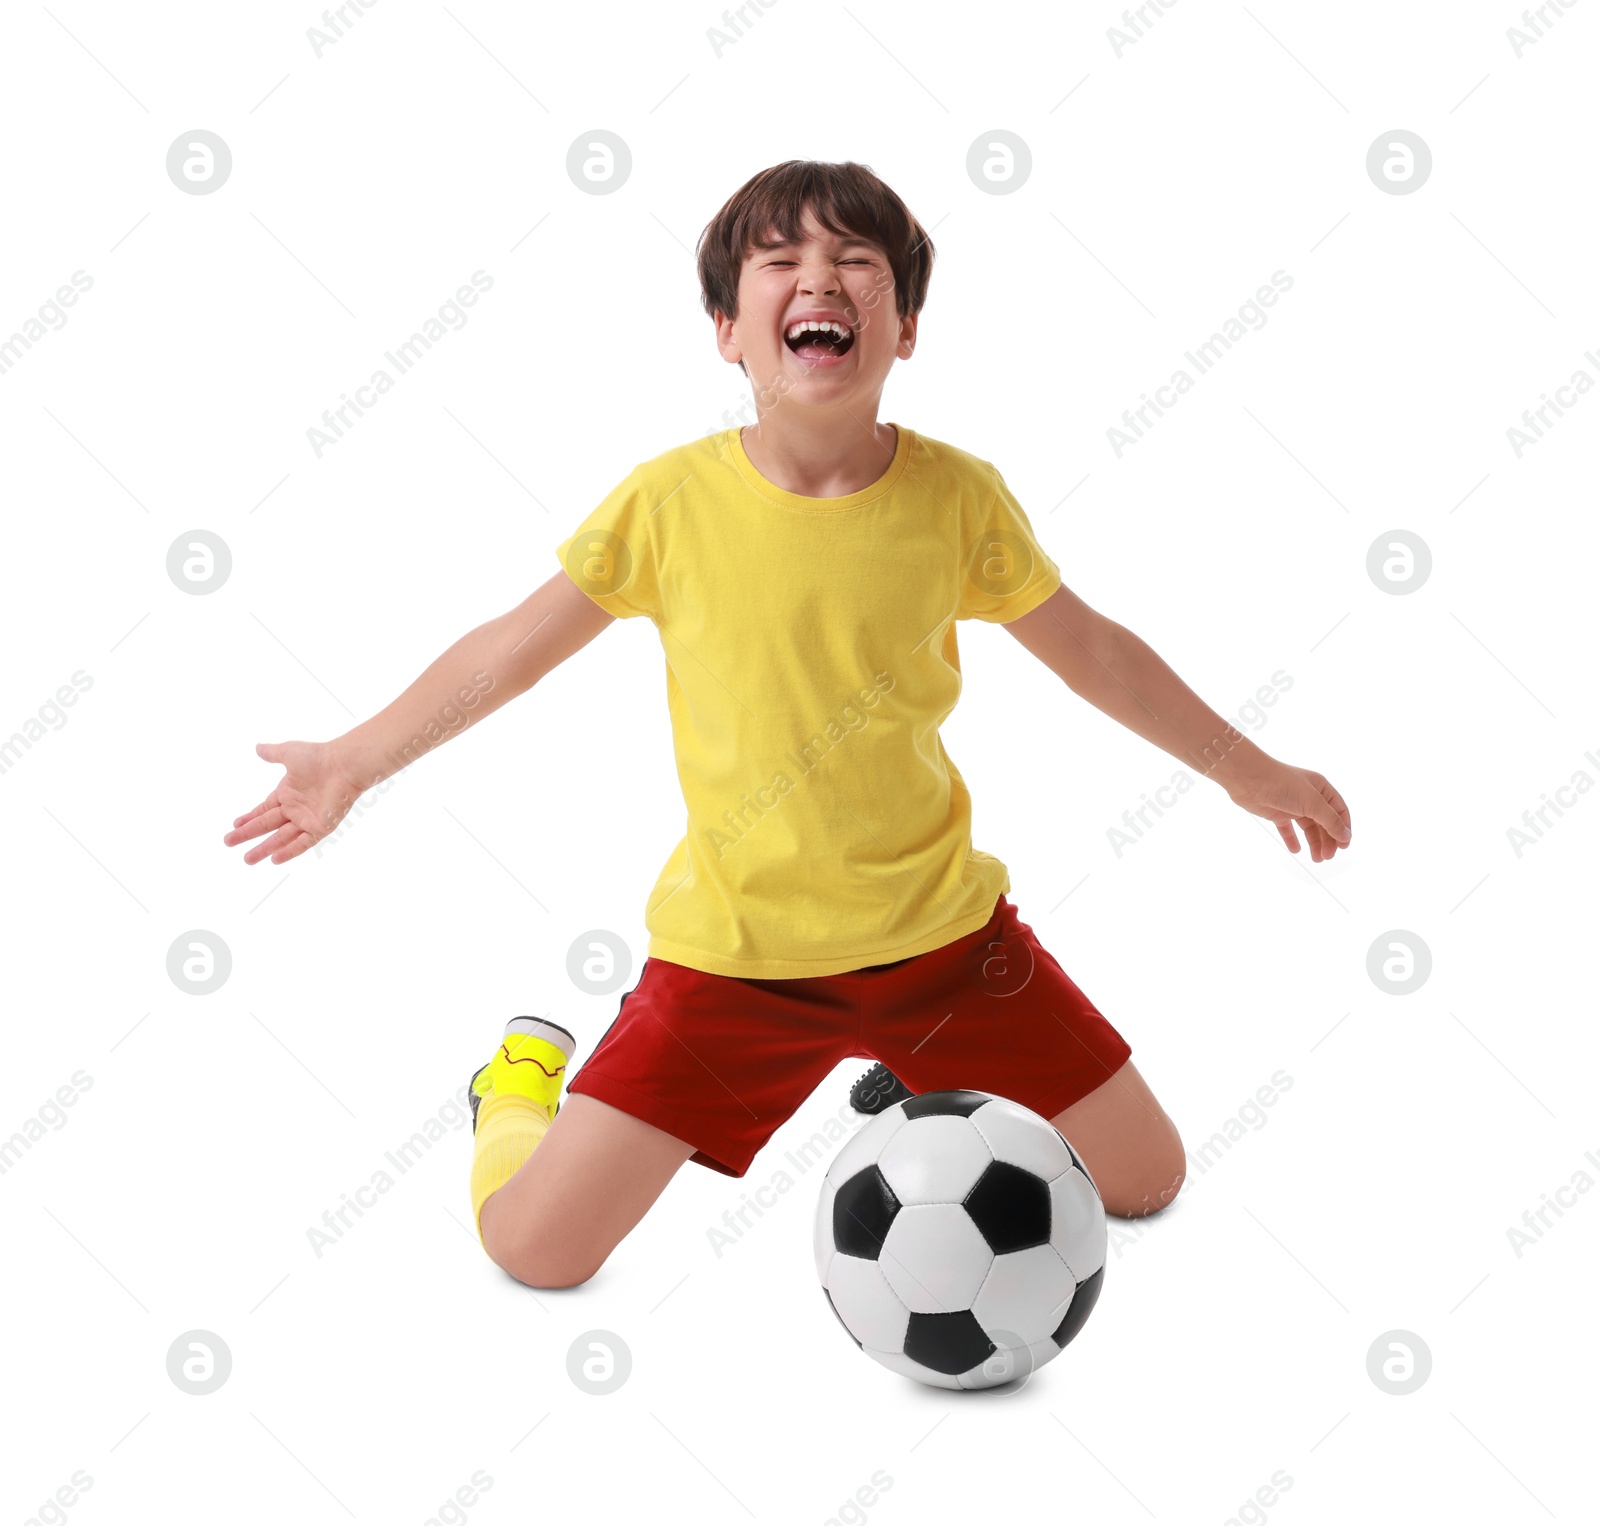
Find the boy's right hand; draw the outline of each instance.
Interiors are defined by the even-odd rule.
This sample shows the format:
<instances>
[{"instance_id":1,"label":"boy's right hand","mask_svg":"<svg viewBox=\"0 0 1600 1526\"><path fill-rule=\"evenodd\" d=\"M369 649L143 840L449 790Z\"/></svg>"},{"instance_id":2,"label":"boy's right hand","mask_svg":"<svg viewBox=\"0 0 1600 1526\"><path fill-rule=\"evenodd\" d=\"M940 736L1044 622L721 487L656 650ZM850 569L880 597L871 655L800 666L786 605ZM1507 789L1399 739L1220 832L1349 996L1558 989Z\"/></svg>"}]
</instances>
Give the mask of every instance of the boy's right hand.
<instances>
[{"instance_id":1,"label":"boy's right hand","mask_svg":"<svg viewBox=\"0 0 1600 1526\"><path fill-rule=\"evenodd\" d=\"M282 863L304 852L332 831L348 812L362 789L331 744L294 741L274 744L256 744L257 755L268 762L284 764L286 772L272 793L257 807L234 820L234 829L223 836L225 845L232 846L270 832L275 834L243 856L245 864L254 864L269 856L274 863Z\"/></svg>"}]
</instances>

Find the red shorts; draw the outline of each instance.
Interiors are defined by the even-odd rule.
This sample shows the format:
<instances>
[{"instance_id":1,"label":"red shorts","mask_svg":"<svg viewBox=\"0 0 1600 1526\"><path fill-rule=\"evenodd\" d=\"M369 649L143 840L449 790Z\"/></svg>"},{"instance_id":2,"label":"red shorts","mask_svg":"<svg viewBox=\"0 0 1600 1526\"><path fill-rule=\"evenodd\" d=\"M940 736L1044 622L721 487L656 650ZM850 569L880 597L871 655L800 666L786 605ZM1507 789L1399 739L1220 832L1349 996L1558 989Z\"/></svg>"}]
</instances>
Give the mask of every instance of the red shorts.
<instances>
[{"instance_id":1,"label":"red shorts","mask_svg":"<svg viewBox=\"0 0 1600 1526\"><path fill-rule=\"evenodd\" d=\"M781 979L749 979L716 975L650 956L599 1043L568 1082L568 1093L592 1096L695 1146L693 1161L733 1177L743 1176L760 1148L839 1064L853 1057L882 1061L913 1093L968 1088L1003 1095L1049 1119L1103 1084L1129 1059L1132 1049L1042 946L1003 894L988 925L947 945L900 961L824 976Z\"/></svg>"}]
</instances>

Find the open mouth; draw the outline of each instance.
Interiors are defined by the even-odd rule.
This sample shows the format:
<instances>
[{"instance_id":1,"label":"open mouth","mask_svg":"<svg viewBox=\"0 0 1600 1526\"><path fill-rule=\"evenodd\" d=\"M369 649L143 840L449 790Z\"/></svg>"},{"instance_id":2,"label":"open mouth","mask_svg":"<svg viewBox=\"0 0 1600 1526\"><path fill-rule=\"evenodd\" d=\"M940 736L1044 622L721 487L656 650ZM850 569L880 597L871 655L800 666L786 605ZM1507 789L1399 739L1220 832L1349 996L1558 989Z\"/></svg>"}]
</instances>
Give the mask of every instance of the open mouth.
<instances>
[{"instance_id":1,"label":"open mouth","mask_svg":"<svg viewBox=\"0 0 1600 1526\"><path fill-rule=\"evenodd\" d=\"M855 333L844 324L803 320L790 326L784 335L785 343L799 358L811 361L822 361L841 358L854 346Z\"/></svg>"}]
</instances>

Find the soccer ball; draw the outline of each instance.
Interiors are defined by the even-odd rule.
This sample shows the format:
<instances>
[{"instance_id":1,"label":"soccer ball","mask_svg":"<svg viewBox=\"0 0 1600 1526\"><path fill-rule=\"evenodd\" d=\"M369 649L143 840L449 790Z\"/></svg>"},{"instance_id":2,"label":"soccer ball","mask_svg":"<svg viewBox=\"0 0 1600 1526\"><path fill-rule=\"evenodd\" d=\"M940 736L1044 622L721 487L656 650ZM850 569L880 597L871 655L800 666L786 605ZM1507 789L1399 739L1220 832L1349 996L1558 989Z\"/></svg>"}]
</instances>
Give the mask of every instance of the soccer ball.
<instances>
[{"instance_id":1,"label":"soccer ball","mask_svg":"<svg viewBox=\"0 0 1600 1526\"><path fill-rule=\"evenodd\" d=\"M857 1347L895 1372L944 1388L977 1389L1025 1377L1056 1356L1082 1328L1100 1292L1107 1242L1105 1213L1098 1190L1070 1144L1046 1119L1008 1099L979 1091L951 1090L907 1098L879 1114L842 1147L823 1180L814 1229L816 1268L829 1304Z\"/></svg>"}]
</instances>

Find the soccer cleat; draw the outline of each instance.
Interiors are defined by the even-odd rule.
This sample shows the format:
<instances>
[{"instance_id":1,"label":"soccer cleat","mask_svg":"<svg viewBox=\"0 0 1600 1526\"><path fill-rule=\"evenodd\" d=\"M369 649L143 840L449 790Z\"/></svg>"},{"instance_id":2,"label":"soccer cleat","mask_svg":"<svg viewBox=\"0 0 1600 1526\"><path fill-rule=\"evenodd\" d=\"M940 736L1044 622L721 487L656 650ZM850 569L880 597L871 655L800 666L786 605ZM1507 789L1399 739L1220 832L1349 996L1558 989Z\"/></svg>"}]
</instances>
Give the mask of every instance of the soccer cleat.
<instances>
[{"instance_id":1,"label":"soccer cleat","mask_svg":"<svg viewBox=\"0 0 1600 1526\"><path fill-rule=\"evenodd\" d=\"M527 1098L541 1108L552 1121L560 1104L560 1094L566 1068L575 1051L576 1040L569 1031L545 1018L518 1016L507 1024L502 1042L494 1057L473 1075L469 1090L475 1134L481 1101L497 1095L516 1094Z\"/></svg>"},{"instance_id":2,"label":"soccer cleat","mask_svg":"<svg viewBox=\"0 0 1600 1526\"><path fill-rule=\"evenodd\" d=\"M878 1114L893 1105L915 1095L879 1061L861 1077L852 1088L849 1099L851 1107L859 1113L870 1115Z\"/></svg>"}]
</instances>

